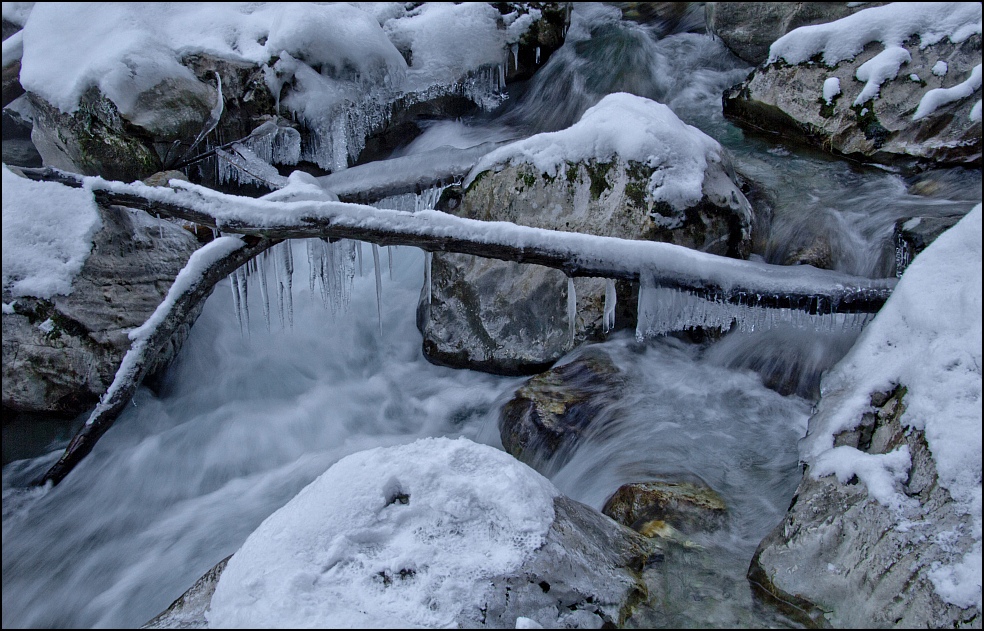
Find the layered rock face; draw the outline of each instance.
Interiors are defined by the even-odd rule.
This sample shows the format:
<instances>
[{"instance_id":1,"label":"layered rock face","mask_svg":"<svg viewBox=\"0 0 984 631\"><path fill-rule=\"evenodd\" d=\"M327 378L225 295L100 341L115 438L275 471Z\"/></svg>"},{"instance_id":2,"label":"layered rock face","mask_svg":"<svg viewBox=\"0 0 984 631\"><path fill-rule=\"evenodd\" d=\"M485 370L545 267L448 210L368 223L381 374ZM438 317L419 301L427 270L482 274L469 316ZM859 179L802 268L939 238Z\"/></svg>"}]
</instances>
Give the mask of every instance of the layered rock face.
<instances>
[{"instance_id":1,"label":"layered rock face","mask_svg":"<svg viewBox=\"0 0 984 631\"><path fill-rule=\"evenodd\" d=\"M683 209L646 200L646 186L656 169L637 162L614 159L608 162L588 161L565 164L557 177L550 177L529 164L511 164L480 175L464 193L448 192L441 208L459 216L490 221L508 221L522 225L605 236L664 241L715 254L746 257L751 243L751 208L723 162L709 163L704 174L700 201ZM463 255L434 254L430 289L424 288L418 312L418 325L424 336L424 354L435 363L505 374L531 374L541 371L585 339L600 337L604 331L605 280L586 278L574 279L576 314L573 338L568 313L568 282L563 272L538 266L502 262ZM616 326L635 322L630 286L619 283L616 291L620 305L629 305L616 315Z\"/></svg>"},{"instance_id":2,"label":"layered rock face","mask_svg":"<svg viewBox=\"0 0 984 631\"><path fill-rule=\"evenodd\" d=\"M50 300L19 296L15 301L5 292L4 303L13 303L12 313L3 313L3 407L6 411L75 416L95 402L112 381L123 356L130 347L129 330L143 324L162 301L174 279L199 244L192 234L172 223L152 218L142 211L111 207L99 209L103 227L95 236L92 251L73 283L71 295L54 295ZM164 366L175 354L188 333L197 311L161 356L158 366Z\"/></svg>"},{"instance_id":3,"label":"layered rock face","mask_svg":"<svg viewBox=\"0 0 984 631\"><path fill-rule=\"evenodd\" d=\"M935 463L922 431L905 429L898 421L905 407L905 388L889 393L876 393L872 398L873 412L865 415L859 427L836 436L835 447L850 446L872 455L885 454L901 447L908 448L912 463L904 493L916 501L905 509L902 518L876 500L856 477L844 484L832 476L814 479L808 467L785 518L761 543L752 560L748 576L755 592L796 620L807 625L852 628L878 626L904 628L980 627L980 613L976 607L960 608L941 599L931 579L935 567L951 558L953 550L970 546L967 533L973 528L973 516L955 512L949 493L938 483Z\"/></svg>"}]
</instances>

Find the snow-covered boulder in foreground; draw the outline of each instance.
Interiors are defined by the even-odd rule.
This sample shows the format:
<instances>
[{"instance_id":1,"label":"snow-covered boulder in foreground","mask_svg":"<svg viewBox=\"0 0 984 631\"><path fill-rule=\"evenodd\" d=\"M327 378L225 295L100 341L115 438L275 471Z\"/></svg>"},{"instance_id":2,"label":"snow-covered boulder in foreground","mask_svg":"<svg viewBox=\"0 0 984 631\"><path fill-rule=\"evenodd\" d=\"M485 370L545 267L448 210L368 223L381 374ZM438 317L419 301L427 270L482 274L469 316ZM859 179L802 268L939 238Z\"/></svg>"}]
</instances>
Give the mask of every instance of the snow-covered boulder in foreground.
<instances>
[{"instance_id":1,"label":"snow-covered boulder in foreground","mask_svg":"<svg viewBox=\"0 0 984 631\"><path fill-rule=\"evenodd\" d=\"M964 3L898 3L865 9L834 22L802 27L783 36L772 45L768 60L743 83L725 93L724 115L747 128L800 137L829 151L864 160L907 165L915 163L981 164L981 3Z\"/></svg>"},{"instance_id":2,"label":"snow-covered boulder in foreground","mask_svg":"<svg viewBox=\"0 0 984 631\"><path fill-rule=\"evenodd\" d=\"M549 481L501 451L463 439L437 438L356 453L341 460L260 525L229 560L221 563L167 611L148 624L153 627L200 626L266 628L515 627L533 622L546 627L592 628L621 623L644 589L631 565L641 569L647 542L589 507L563 497Z\"/></svg>"},{"instance_id":3,"label":"snow-covered boulder in foreground","mask_svg":"<svg viewBox=\"0 0 984 631\"><path fill-rule=\"evenodd\" d=\"M892 626L903 628L981 627L982 445L982 342L981 209L980 205L913 260L888 302L862 334L854 348L823 380L821 400L800 450L807 469L785 520L762 542L753 560L748 577L762 593L819 622L847 628Z\"/></svg>"},{"instance_id":4,"label":"snow-covered boulder in foreground","mask_svg":"<svg viewBox=\"0 0 984 631\"><path fill-rule=\"evenodd\" d=\"M569 129L541 134L501 147L483 158L466 178L463 193L443 200L443 209L460 216L489 221L507 221L526 226L625 238L663 241L721 255L745 258L750 248L752 209L737 185L726 152L716 141L681 121L667 106L640 97L618 92L605 97ZM436 363L509 374L537 373L585 339L602 333L605 298L605 280L582 278L574 279L576 310L573 339L570 333L568 280L562 272L538 266L508 263L462 255L434 255L431 288L424 287L418 317L426 356ZM634 318L616 318L616 324L634 324ZM624 294L619 299L627 305L635 301Z\"/></svg>"},{"instance_id":5,"label":"snow-covered boulder in foreground","mask_svg":"<svg viewBox=\"0 0 984 631\"><path fill-rule=\"evenodd\" d=\"M32 182L3 168L3 229L2 403L5 414L9 411L75 416L90 407L111 383L122 358L130 346L128 331L143 324L163 299L172 282L198 245L192 234L169 222L154 219L142 211L97 207L90 192L53 183ZM180 331L160 360L165 364L172 358L188 333L190 324Z\"/></svg>"}]
</instances>

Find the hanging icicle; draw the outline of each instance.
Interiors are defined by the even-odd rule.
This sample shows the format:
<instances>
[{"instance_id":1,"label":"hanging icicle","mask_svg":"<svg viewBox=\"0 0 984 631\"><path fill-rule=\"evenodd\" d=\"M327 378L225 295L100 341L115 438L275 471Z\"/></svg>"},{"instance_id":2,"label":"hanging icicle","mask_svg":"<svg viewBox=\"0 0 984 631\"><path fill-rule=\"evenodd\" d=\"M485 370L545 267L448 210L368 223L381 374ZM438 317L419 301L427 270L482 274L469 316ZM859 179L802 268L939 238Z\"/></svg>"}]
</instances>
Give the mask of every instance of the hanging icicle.
<instances>
[{"instance_id":1,"label":"hanging icicle","mask_svg":"<svg viewBox=\"0 0 984 631\"><path fill-rule=\"evenodd\" d=\"M248 302L248 265L244 265L239 268L236 273L239 277L239 284L238 282L240 308L242 315L242 324L245 329L246 336L250 335L250 328Z\"/></svg>"},{"instance_id":2,"label":"hanging icicle","mask_svg":"<svg viewBox=\"0 0 984 631\"><path fill-rule=\"evenodd\" d=\"M266 263L269 249L261 254L257 263L257 267L260 283L260 290L264 320L267 332L271 332L271 326L270 305L268 289Z\"/></svg>"},{"instance_id":3,"label":"hanging icicle","mask_svg":"<svg viewBox=\"0 0 984 631\"><path fill-rule=\"evenodd\" d=\"M605 298L603 316L603 333L609 333L614 329L615 323L615 313L617 297L616 294L615 283L613 279L606 279L605 290Z\"/></svg>"},{"instance_id":4,"label":"hanging icicle","mask_svg":"<svg viewBox=\"0 0 984 631\"><path fill-rule=\"evenodd\" d=\"M576 300L576 295L573 276L569 276L567 286L567 314L569 325L569 336L572 347L575 340L576 318L577 313Z\"/></svg>"},{"instance_id":5,"label":"hanging icicle","mask_svg":"<svg viewBox=\"0 0 984 631\"><path fill-rule=\"evenodd\" d=\"M294 321L293 312L292 284L293 262L291 240L286 240L281 251L281 261L283 268L283 273L281 289L287 316L287 327L292 330Z\"/></svg>"},{"instance_id":6,"label":"hanging icicle","mask_svg":"<svg viewBox=\"0 0 984 631\"><path fill-rule=\"evenodd\" d=\"M356 248L358 264L358 271L359 277L363 277L363 256L362 245L363 245L361 241L356 241Z\"/></svg>"},{"instance_id":7,"label":"hanging icicle","mask_svg":"<svg viewBox=\"0 0 984 631\"><path fill-rule=\"evenodd\" d=\"M425 272L425 284L427 288L427 303L429 306L432 302L432 265L433 253L429 251L425 251L425 260L424 264Z\"/></svg>"},{"instance_id":8,"label":"hanging icicle","mask_svg":"<svg viewBox=\"0 0 984 631\"><path fill-rule=\"evenodd\" d=\"M393 281L393 248L396 246L390 246L386 247L388 258L389 277L390 281Z\"/></svg>"},{"instance_id":9,"label":"hanging icicle","mask_svg":"<svg viewBox=\"0 0 984 631\"><path fill-rule=\"evenodd\" d=\"M381 339L383 333L381 295L382 291L380 261L378 245L372 243L372 249L375 275L377 306L379 329L379 334Z\"/></svg>"},{"instance_id":10,"label":"hanging icicle","mask_svg":"<svg viewBox=\"0 0 984 631\"><path fill-rule=\"evenodd\" d=\"M241 335L243 332L243 319L240 300L241 300L241 296L239 288L239 281L238 270L229 275L234 308Z\"/></svg>"}]
</instances>

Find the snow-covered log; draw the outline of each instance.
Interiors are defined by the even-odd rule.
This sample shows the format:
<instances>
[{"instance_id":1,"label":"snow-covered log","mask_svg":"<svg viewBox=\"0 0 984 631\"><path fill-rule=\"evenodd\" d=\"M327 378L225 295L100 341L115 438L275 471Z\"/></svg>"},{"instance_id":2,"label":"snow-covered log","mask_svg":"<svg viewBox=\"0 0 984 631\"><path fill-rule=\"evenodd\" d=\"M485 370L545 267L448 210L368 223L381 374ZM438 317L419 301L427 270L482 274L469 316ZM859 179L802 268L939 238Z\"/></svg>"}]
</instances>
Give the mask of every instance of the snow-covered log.
<instances>
[{"instance_id":1,"label":"snow-covered log","mask_svg":"<svg viewBox=\"0 0 984 631\"><path fill-rule=\"evenodd\" d=\"M34 179L51 179L88 188L99 202L124 205L217 228L223 232L282 239L303 238L354 239L386 246L407 245L430 251L446 251L558 268L570 276L600 277L638 282L642 276L659 286L684 290L709 299L744 305L805 310L814 313L876 312L889 296L897 279L868 279L806 266L781 266L717 256L666 243L622 239L527 227L505 222L476 221L429 209L414 213L332 201L279 202L233 196L183 182L173 181L175 188L150 187L138 182L126 184L93 177L81 178L44 169L23 171Z\"/></svg>"},{"instance_id":2,"label":"snow-covered log","mask_svg":"<svg viewBox=\"0 0 984 631\"><path fill-rule=\"evenodd\" d=\"M243 240L237 237L219 237L195 252L175 280L164 300L144 324L130 332L131 348L124 357L113 381L85 423L73 438L62 456L39 480L40 484L57 484L90 452L97 441L111 426L132 398L160 350L184 321L192 309L211 292L216 283L265 250L279 242L279 240L246 236Z\"/></svg>"}]
</instances>

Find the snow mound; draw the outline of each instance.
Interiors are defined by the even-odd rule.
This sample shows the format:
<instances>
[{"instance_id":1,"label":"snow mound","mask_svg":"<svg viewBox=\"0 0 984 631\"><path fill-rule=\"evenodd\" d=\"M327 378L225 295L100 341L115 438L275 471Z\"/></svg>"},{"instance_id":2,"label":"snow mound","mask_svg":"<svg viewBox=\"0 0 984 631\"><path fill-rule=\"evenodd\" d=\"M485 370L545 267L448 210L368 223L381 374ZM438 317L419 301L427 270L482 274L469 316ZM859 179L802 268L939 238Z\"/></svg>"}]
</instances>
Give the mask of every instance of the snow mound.
<instances>
[{"instance_id":1,"label":"snow mound","mask_svg":"<svg viewBox=\"0 0 984 631\"><path fill-rule=\"evenodd\" d=\"M801 445L803 459L814 466L814 475L834 474L842 481L857 475L868 487L872 496L886 506L898 508L912 501L904 496L897 483L905 479L910 457L902 448L878 458L849 447L834 447L834 437L841 432L853 429L870 406L870 393L891 390L897 383L906 387L905 410L900 419L905 426L923 430L934 459L940 484L948 490L960 513L973 516L975 547L958 566L937 568L932 577L940 597L958 606L981 606L982 424L982 275L981 267L982 207L979 203L969 214L916 257L901 278L891 297L859 338L852 350L824 379L820 411L815 417L817 426Z\"/></svg>"},{"instance_id":2,"label":"snow mound","mask_svg":"<svg viewBox=\"0 0 984 631\"><path fill-rule=\"evenodd\" d=\"M57 294L67 295L71 292L73 281L80 271L92 248L92 238L103 225L91 193L86 190L71 188L60 184L36 182L17 176L4 165L2 169L2 284L4 291L10 290L12 296L31 296L48 299Z\"/></svg>"},{"instance_id":3,"label":"snow mound","mask_svg":"<svg viewBox=\"0 0 984 631\"><path fill-rule=\"evenodd\" d=\"M651 201L668 203L674 210L683 210L701 201L704 176L710 163L722 161L722 149L719 143L696 128L686 124L675 115L669 107L648 99L626 93L614 93L606 96L594 106L587 110L576 124L564 130L536 135L500 148L488 154L471 170L463 185L467 188L479 174L502 164L523 162L531 164L547 176L556 177L565 164L590 161L608 162L616 158L643 163L655 169L648 183L647 193Z\"/></svg>"},{"instance_id":4,"label":"snow mound","mask_svg":"<svg viewBox=\"0 0 984 631\"><path fill-rule=\"evenodd\" d=\"M210 627L445 627L453 624L464 608L482 608L493 577L518 569L541 546L554 518L553 500L559 493L549 481L502 451L462 439L432 438L397 447L379 448L357 453L341 460L260 525L232 558L219 581L207 616Z\"/></svg>"}]
</instances>

